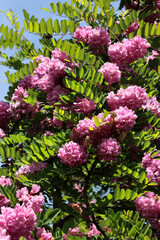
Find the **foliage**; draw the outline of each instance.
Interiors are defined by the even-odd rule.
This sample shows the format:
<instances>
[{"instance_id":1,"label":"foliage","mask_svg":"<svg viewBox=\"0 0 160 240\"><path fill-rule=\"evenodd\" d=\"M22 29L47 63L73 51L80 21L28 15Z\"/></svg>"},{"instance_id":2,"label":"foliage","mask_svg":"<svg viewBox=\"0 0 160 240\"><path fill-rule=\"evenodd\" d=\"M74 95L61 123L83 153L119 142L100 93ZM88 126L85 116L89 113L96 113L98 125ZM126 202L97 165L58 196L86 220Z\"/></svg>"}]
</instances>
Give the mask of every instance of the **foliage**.
<instances>
[{"instance_id":1,"label":"foliage","mask_svg":"<svg viewBox=\"0 0 160 240\"><path fill-rule=\"evenodd\" d=\"M26 194L32 202L37 192L32 195L31 191L35 184L41 187L41 192L45 198L43 206L40 210L35 211L37 223L29 236L24 234L14 240L22 239L61 240L70 239L104 239L125 240L134 239L141 240L158 239L158 228L154 227L150 221L136 211L136 205L135 200L151 192L156 193L154 200L156 205L159 198L159 185L157 169L155 175L150 177L151 166L143 167L145 155L153 161L158 161L160 154L160 113L158 107L160 85L159 46L160 26L159 15L152 23L146 18L152 14L159 14L159 5L154 1L131 1L121 0L119 8L126 6L127 10L117 15L111 1L99 0L74 0L62 3L50 3L50 8L41 8L44 10L61 18L55 19L51 16L47 21L43 18L39 20L35 15L31 16L24 9L24 27L20 26L17 14L11 10L7 12L1 11L9 19L11 27L0 25L0 56L3 60L0 64L4 65L15 70L14 74L7 70L6 76L10 85L6 98L7 104L0 102L0 114L2 123L0 123L0 151L1 163L0 176L9 177L12 181L12 185L3 184L0 181L0 192L3 202L5 196L9 201L8 206L0 202L0 206L7 206L16 209L17 203L28 207L29 201L18 197L17 190L30 191ZM146 53L130 62L129 56L125 63L120 59L124 66L118 65L121 72L120 80L111 84L100 69L107 62L111 62L109 52L110 46L117 43L124 44L138 36L146 39L149 44ZM130 86L136 86L145 91L144 98L140 95L137 100L142 102L141 107L134 109L137 103L133 101L133 108L129 109L129 104L133 99L125 100L125 96L119 109L124 108L126 112L120 116L118 110L108 104L106 97L112 92L116 94L119 89L125 90ZM103 40L100 46L97 46L98 36L91 45L84 32L83 22L92 29L104 29L108 31L110 38L110 44L103 46ZM39 35L40 49L35 49L35 44L24 36L26 32ZM6 49L11 49L16 48L15 54L10 57L6 55ZM79 28L85 36L75 38L75 33ZM129 32L129 27L136 22L138 26L135 30ZM157 223L160 219L160 214L155 215L151 216ZM130 112L134 115L134 119L124 120ZM6 235L10 237L5 239L12 239L12 233L6 230ZM39 228L45 228L43 237L39 232ZM127 125L129 120L133 120L132 127ZM0 228L0 236L4 237L2 232ZM75 142L72 149L68 148ZM69 163L64 165L64 159ZM108 138L113 145L109 145ZM120 148L122 153L117 154ZM50 232L53 236L48 238ZM123 121L119 123L121 116Z\"/></svg>"}]
</instances>

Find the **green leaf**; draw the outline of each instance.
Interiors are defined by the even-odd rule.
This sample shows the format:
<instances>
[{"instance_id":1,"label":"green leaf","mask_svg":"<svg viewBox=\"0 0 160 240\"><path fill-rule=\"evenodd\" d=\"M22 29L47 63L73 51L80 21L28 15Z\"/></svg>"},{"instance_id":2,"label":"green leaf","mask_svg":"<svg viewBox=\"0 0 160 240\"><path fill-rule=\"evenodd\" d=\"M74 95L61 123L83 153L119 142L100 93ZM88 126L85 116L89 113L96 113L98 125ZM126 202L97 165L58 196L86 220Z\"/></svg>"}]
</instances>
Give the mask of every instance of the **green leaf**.
<instances>
[{"instance_id":1,"label":"green leaf","mask_svg":"<svg viewBox=\"0 0 160 240\"><path fill-rule=\"evenodd\" d=\"M124 19L121 18L120 21L120 25L123 31L124 30L127 28L127 27L125 23Z\"/></svg>"},{"instance_id":2,"label":"green leaf","mask_svg":"<svg viewBox=\"0 0 160 240\"><path fill-rule=\"evenodd\" d=\"M43 223L42 222L42 226L48 225L48 224L52 223L59 214L60 214L61 210L57 208L56 208L51 211L50 212L48 216L47 215L47 220L45 217Z\"/></svg>"},{"instance_id":3,"label":"green leaf","mask_svg":"<svg viewBox=\"0 0 160 240\"><path fill-rule=\"evenodd\" d=\"M54 30L53 27L52 19L50 17L47 21L46 26L47 24L47 33L52 34L53 34Z\"/></svg>"},{"instance_id":4,"label":"green leaf","mask_svg":"<svg viewBox=\"0 0 160 240\"><path fill-rule=\"evenodd\" d=\"M96 127L99 127L100 125L99 120L97 116L94 116L94 122Z\"/></svg>"},{"instance_id":5,"label":"green leaf","mask_svg":"<svg viewBox=\"0 0 160 240\"><path fill-rule=\"evenodd\" d=\"M158 35L159 37L160 33L160 22L159 22L156 28L156 33L155 31L156 35Z\"/></svg>"},{"instance_id":6,"label":"green leaf","mask_svg":"<svg viewBox=\"0 0 160 240\"><path fill-rule=\"evenodd\" d=\"M28 27L30 32L33 32L33 25L32 21L29 21L29 27Z\"/></svg>"},{"instance_id":7,"label":"green leaf","mask_svg":"<svg viewBox=\"0 0 160 240\"><path fill-rule=\"evenodd\" d=\"M60 1L59 3L58 1L57 6L57 10L60 16L61 15L63 14L63 6Z\"/></svg>"},{"instance_id":8,"label":"green leaf","mask_svg":"<svg viewBox=\"0 0 160 240\"><path fill-rule=\"evenodd\" d=\"M109 200L113 199L113 195L112 194L108 194L107 197L108 201Z\"/></svg>"},{"instance_id":9,"label":"green leaf","mask_svg":"<svg viewBox=\"0 0 160 240\"><path fill-rule=\"evenodd\" d=\"M114 193L114 199L115 201L119 200L120 194L120 190L119 185L117 185Z\"/></svg>"},{"instance_id":10,"label":"green leaf","mask_svg":"<svg viewBox=\"0 0 160 240\"><path fill-rule=\"evenodd\" d=\"M126 194L124 189L122 188L120 192L120 199L123 200L125 198Z\"/></svg>"},{"instance_id":11,"label":"green leaf","mask_svg":"<svg viewBox=\"0 0 160 240\"><path fill-rule=\"evenodd\" d=\"M74 23L74 20L70 20L69 25L69 30L72 34L75 30Z\"/></svg>"},{"instance_id":12,"label":"green leaf","mask_svg":"<svg viewBox=\"0 0 160 240\"><path fill-rule=\"evenodd\" d=\"M119 24L117 23L116 22L114 29L114 33L116 34L120 34L121 32L121 28Z\"/></svg>"},{"instance_id":13,"label":"green leaf","mask_svg":"<svg viewBox=\"0 0 160 240\"><path fill-rule=\"evenodd\" d=\"M26 20L23 20L25 30L28 30L28 22L27 24Z\"/></svg>"},{"instance_id":14,"label":"green leaf","mask_svg":"<svg viewBox=\"0 0 160 240\"><path fill-rule=\"evenodd\" d=\"M111 16L107 21L107 27L110 28L113 24L113 18Z\"/></svg>"},{"instance_id":15,"label":"green leaf","mask_svg":"<svg viewBox=\"0 0 160 240\"><path fill-rule=\"evenodd\" d=\"M44 18L42 18L40 22L40 30L41 34L45 34L46 32L46 24Z\"/></svg>"},{"instance_id":16,"label":"green leaf","mask_svg":"<svg viewBox=\"0 0 160 240\"><path fill-rule=\"evenodd\" d=\"M38 22L34 22L34 31L35 33L39 33L39 23Z\"/></svg>"},{"instance_id":17,"label":"green leaf","mask_svg":"<svg viewBox=\"0 0 160 240\"><path fill-rule=\"evenodd\" d=\"M128 189L126 191L126 199L129 200L131 196L131 191L132 190Z\"/></svg>"},{"instance_id":18,"label":"green leaf","mask_svg":"<svg viewBox=\"0 0 160 240\"><path fill-rule=\"evenodd\" d=\"M60 28L59 21L56 19L54 22L54 30L58 35L60 32Z\"/></svg>"},{"instance_id":19,"label":"green leaf","mask_svg":"<svg viewBox=\"0 0 160 240\"><path fill-rule=\"evenodd\" d=\"M64 32L64 35L67 31L67 27L66 20L62 20L61 23L61 28L63 34Z\"/></svg>"},{"instance_id":20,"label":"green leaf","mask_svg":"<svg viewBox=\"0 0 160 240\"><path fill-rule=\"evenodd\" d=\"M53 12L56 13L56 6L53 1L51 4L50 2L50 6Z\"/></svg>"},{"instance_id":21,"label":"green leaf","mask_svg":"<svg viewBox=\"0 0 160 240\"><path fill-rule=\"evenodd\" d=\"M52 12L48 9L46 8L40 8L43 10L48 12Z\"/></svg>"},{"instance_id":22,"label":"green leaf","mask_svg":"<svg viewBox=\"0 0 160 240\"><path fill-rule=\"evenodd\" d=\"M146 177L146 173L144 172L142 172L139 177L139 182L143 182L143 181Z\"/></svg>"},{"instance_id":23,"label":"green leaf","mask_svg":"<svg viewBox=\"0 0 160 240\"><path fill-rule=\"evenodd\" d=\"M144 35L146 39L149 35L149 22L147 22L145 27L144 34Z\"/></svg>"}]
</instances>

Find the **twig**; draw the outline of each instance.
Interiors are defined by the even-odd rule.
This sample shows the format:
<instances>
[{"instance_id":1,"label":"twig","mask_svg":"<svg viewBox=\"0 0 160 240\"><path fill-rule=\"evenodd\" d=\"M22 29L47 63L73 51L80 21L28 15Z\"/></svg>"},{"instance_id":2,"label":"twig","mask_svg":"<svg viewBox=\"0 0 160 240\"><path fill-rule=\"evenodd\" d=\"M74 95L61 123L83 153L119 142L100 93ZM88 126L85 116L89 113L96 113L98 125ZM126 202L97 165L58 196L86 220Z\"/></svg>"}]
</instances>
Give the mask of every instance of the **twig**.
<instances>
[{"instance_id":1,"label":"twig","mask_svg":"<svg viewBox=\"0 0 160 240\"><path fill-rule=\"evenodd\" d=\"M105 240L109 240L109 239L106 234L104 230L102 229L101 228L97 222L95 216L93 212L92 213L91 210L90 205L89 203L87 191L90 178L94 168L95 168L96 164L97 164L96 160L95 160L91 168L88 172L88 175L86 176L84 190L83 189L84 199L88 212L91 212L92 224L93 223L94 223L97 229L101 232L105 239Z\"/></svg>"}]
</instances>

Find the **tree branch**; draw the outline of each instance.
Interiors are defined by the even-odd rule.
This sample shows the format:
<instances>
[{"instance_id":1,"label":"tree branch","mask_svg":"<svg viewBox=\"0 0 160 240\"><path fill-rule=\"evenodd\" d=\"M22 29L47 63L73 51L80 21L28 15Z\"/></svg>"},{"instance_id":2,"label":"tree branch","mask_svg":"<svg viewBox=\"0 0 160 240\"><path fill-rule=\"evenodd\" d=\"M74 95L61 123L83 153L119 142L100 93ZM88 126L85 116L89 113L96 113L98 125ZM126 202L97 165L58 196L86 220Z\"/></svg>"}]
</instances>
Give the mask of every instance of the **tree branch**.
<instances>
[{"instance_id":1,"label":"tree branch","mask_svg":"<svg viewBox=\"0 0 160 240\"><path fill-rule=\"evenodd\" d=\"M88 175L86 176L85 183L83 191L84 199L88 212L90 212L91 213L92 223L94 223L97 229L101 232L105 239L105 240L109 240L109 239L106 234L104 230L102 229L101 228L97 222L94 214L91 210L88 197L87 191L90 178L97 163L96 160L95 160L91 168L88 172Z\"/></svg>"}]
</instances>

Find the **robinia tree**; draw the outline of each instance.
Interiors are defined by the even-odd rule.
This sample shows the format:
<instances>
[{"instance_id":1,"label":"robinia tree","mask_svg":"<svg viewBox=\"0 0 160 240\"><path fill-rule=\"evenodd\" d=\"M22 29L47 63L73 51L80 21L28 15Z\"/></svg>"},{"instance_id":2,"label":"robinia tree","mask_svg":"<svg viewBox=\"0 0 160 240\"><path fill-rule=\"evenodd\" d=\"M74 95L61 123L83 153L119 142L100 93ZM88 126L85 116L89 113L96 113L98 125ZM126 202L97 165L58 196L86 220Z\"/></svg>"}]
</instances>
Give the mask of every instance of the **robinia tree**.
<instances>
[{"instance_id":1,"label":"robinia tree","mask_svg":"<svg viewBox=\"0 0 160 240\"><path fill-rule=\"evenodd\" d=\"M20 26L17 15L14 11L3 12L10 21L10 26L0 25L1 64L15 70L6 74L10 86L5 101L0 101L0 155L1 159L0 178L0 240L42 240L99 239L127 240L132 239L141 240L160 239L160 198L159 194L160 176L160 105L159 101L160 79L160 22L160 0L153 0L121 1L118 9L126 9L117 15L112 5L113 1L109 0L74 0L49 4L51 9L43 8L51 16L48 20L35 18L24 10L24 26ZM35 44L24 36L26 32L39 35L40 48L36 49ZM16 50L12 56L6 56L6 48ZM59 15L58 19L53 19L53 14Z\"/></svg>"}]
</instances>

